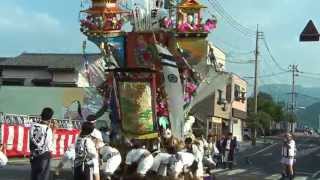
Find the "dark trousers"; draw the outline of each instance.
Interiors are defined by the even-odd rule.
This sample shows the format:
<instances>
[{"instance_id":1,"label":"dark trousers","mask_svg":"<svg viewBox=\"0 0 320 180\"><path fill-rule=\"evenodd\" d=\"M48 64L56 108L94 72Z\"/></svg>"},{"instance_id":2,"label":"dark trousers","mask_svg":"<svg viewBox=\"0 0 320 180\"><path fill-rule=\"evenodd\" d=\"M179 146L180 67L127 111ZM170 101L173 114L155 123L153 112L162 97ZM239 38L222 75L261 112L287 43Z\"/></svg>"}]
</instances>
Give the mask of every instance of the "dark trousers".
<instances>
[{"instance_id":1,"label":"dark trousers","mask_svg":"<svg viewBox=\"0 0 320 180\"><path fill-rule=\"evenodd\" d=\"M49 153L45 153L36 157L32 157L30 161L31 165L31 180L49 180L50 174L50 161L51 161L50 157L50 153L48 152Z\"/></svg>"},{"instance_id":2,"label":"dark trousers","mask_svg":"<svg viewBox=\"0 0 320 180\"><path fill-rule=\"evenodd\" d=\"M79 166L74 168L74 180L92 180L93 178L93 167L85 166L84 168L81 166Z\"/></svg>"}]
</instances>

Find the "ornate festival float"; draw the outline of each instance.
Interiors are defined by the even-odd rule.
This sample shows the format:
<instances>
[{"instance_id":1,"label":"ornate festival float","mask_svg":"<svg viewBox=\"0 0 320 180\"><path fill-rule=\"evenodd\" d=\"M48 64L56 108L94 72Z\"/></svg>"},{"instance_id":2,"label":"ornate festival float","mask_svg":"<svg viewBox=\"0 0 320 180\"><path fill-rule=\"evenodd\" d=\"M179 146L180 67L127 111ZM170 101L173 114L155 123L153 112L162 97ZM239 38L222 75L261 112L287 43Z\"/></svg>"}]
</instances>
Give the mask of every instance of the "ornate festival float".
<instances>
[{"instance_id":1,"label":"ornate festival float","mask_svg":"<svg viewBox=\"0 0 320 180\"><path fill-rule=\"evenodd\" d=\"M216 25L216 19L210 19L203 21L202 11L205 7L195 0L184 0L180 2L172 0L145 0L144 4L131 1L101 0L82 1L82 9L80 15L81 32L92 42L100 48L105 62L106 81L104 85L104 92L106 101L111 112L111 122L113 130L125 137L142 139L147 141L158 138L160 134L169 128L174 137L182 139L190 129L186 120L193 118L188 118L188 106L192 100L192 96L196 93L197 86L202 79L195 67L202 61L206 61L208 44L206 38Z\"/></svg>"}]
</instances>

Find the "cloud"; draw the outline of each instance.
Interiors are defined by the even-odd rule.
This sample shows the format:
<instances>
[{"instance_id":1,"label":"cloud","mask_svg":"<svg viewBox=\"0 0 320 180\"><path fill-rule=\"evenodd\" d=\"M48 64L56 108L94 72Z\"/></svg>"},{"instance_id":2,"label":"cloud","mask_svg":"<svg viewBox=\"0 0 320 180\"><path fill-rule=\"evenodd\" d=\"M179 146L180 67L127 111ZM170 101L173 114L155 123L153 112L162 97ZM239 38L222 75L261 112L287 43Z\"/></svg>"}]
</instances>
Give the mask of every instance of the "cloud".
<instances>
[{"instance_id":1,"label":"cloud","mask_svg":"<svg viewBox=\"0 0 320 180\"><path fill-rule=\"evenodd\" d=\"M61 25L58 19L55 18L49 15L48 13L44 12L40 12L28 11L18 6L4 6L0 7L0 28L1 26L0 32L6 33L6 32L10 33L11 32L31 33L48 32L57 33L61 32Z\"/></svg>"}]
</instances>

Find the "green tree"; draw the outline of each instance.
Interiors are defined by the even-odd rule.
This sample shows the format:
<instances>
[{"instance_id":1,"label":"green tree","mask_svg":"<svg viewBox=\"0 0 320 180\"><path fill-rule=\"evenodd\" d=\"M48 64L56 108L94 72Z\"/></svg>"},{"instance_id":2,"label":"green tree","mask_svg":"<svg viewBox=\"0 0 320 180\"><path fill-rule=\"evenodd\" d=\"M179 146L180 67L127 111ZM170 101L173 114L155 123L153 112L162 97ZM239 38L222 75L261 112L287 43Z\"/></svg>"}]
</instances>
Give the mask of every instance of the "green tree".
<instances>
[{"instance_id":1,"label":"green tree","mask_svg":"<svg viewBox=\"0 0 320 180\"><path fill-rule=\"evenodd\" d=\"M248 104L247 102L248 110L248 117L247 122L249 127L252 128L252 129L254 133L257 128L265 137L266 132L268 132L273 122L279 122L283 120L285 120L285 114L283 110L284 105L280 103L276 103L273 99L271 95L263 92L258 93L258 112L256 115L254 112L254 98L252 97L248 98ZM253 144L255 144L255 139L253 139Z\"/></svg>"}]
</instances>

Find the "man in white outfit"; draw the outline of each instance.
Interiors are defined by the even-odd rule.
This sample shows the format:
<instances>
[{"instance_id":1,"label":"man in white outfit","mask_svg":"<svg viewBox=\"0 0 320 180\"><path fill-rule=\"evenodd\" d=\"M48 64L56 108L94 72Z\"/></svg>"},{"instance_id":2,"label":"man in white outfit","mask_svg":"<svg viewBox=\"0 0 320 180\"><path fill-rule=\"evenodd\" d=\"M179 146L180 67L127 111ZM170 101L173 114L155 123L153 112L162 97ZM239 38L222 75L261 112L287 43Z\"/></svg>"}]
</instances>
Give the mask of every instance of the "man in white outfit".
<instances>
[{"instance_id":1,"label":"man in white outfit","mask_svg":"<svg viewBox=\"0 0 320 180\"><path fill-rule=\"evenodd\" d=\"M293 139L291 134L289 133L287 133L284 138L284 141L282 147L282 157L281 162L283 165L282 179L283 179L287 176L288 176L290 180L292 180L294 177L293 164L295 163L296 149L296 145L294 140ZM288 171L288 175L287 173Z\"/></svg>"},{"instance_id":2,"label":"man in white outfit","mask_svg":"<svg viewBox=\"0 0 320 180\"><path fill-rule=\"evenodd\" d=\"M126 172L132 173L134 173L130 171L135 171L138 176L140 177L144 177L151 168L153 164L154 159L152 155L147 149L143 148L142 144L137 140L134 140L133 145L133 149L128 152L125 163L127 167L126 168Z\"/></svg>"},{"instance_id":3,"label":"man in white outfit","mask_svg":"<svg viewBox=\"0 0 320 180\"><path fill-rule=\"evenodd\" d=\"M122 160L120 152L115 148L112 147L108 145L104 145L100 150L101 160L102 160L101 169L104 177L109 180L117 169L118 169L120 165Z\"/></svg>"},{"instance_id":4,"label":"man in white outfit","mask_svg":"<svg viewBox=\"0 0 320 180\"><path fill-rule=\"evenodd\" d=\"M38 123L33 123L30 129L29 134L30 161L31 165L31 180L49 180L50 176L51 153L53 149L52 143L53 141L53 133L51 128L52 118L54 112L51 108L47 107L42 110L41 117L41 121Z\"/></svg>"},{"instance_id":5,"label":"man in white outfit","mask_svg":"<svg viewBox=\"0 0 320 180\"><path fill-rule=\"evenodd\" d=\"M102 134L95 126L96 124L97 117L94 115L88 115L86 119L87 121L87 122L91 123L95 127L94 129L91 134L91 135L93 138L94 142L96 146L97 151L99 151L102 146L103 148L103 139ZM94 170L94 179L96 180L100 180L99 160L99 156L95 156L98 158L93 159L94 165L93 172ZM98 155L98 152L97 153Z\"/></svg>"},{"instance_id":6,"label":"man in white outfit","mask_svg":"<svg viewBox=\"0 0 320 180\"><path fill-rule=\"evenodd\" d=\"M203 154L201 148L201 142L200 145L195 145L191 137L185 139L185 152L188 152L194 155L195 159L195 160L197 163L197 167L195 172L193 172L195 177L196 176L199 179L203 177L204 174L203 169L203 161L202 163L203 158Z\"/></svg>"}]
</instances>

